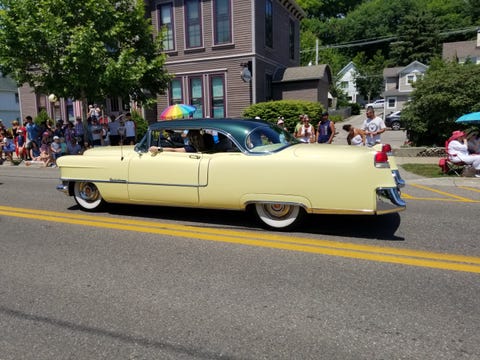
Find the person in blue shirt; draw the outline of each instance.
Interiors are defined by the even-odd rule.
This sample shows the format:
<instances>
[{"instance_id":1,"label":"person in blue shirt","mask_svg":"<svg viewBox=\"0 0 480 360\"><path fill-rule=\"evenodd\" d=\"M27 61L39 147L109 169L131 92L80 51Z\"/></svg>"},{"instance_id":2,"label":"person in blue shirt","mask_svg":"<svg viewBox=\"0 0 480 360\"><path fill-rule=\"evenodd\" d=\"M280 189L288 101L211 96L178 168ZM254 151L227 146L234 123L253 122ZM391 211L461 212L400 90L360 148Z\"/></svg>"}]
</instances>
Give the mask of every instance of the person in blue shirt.
<instances>
[{"instance_id":1,"label":"person in blue shirt","mask_svg":"<svg viewBox=\"0 0 480 360\"><path fill-rule=\"evenodd\" d=\"M335 126L333 121L332 121L328 118L329 114L328 112L323 112L325 113L322 113L320 122L318 123L317 132L317 143L326 143L331 144L335 135Z\"/></svg>"}]
</instances>

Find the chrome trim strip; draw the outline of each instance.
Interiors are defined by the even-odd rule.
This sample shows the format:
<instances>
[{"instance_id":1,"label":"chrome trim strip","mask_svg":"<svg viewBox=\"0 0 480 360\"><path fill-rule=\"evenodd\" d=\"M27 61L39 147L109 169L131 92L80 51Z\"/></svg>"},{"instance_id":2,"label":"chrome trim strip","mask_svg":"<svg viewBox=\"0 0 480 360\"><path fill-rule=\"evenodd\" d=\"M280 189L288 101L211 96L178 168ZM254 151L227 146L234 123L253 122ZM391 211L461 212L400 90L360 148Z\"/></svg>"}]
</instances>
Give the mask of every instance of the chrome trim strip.
<instances>
[{"instance_id":1,"label":"chrome trim strip","mask_svg":"<svg viewBox=\"0 0 480 360\"><path fill-rule=\"evenodd\" d=\"M112 184L133 185L142 185L155 186L178 187L185 187L189 188L193 187L200 188L208 186L206 185L181 184L173 184L157 183L135 182L128 182L127 180L115 179L106 180L84 179L61 178L60 180L70 182L77 182L81 181L81 182L104 183Z\"/></svg>"}]
</instances>

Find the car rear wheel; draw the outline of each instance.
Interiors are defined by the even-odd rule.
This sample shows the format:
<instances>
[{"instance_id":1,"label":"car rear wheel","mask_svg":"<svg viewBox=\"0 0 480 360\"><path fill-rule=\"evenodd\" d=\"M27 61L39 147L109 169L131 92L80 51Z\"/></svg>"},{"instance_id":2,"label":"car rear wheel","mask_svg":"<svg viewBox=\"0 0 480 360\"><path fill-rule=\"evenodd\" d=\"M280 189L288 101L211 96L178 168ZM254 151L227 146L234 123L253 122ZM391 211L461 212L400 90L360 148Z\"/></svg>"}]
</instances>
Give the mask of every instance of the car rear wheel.
<instances>
[{"instance_id":1,"label":"car rear wheel","mask_svg":"<svg viewBox=\"0 0 480 360\"><path fill-rule=\"evenodd\" d=\"M101 209L105 204L105 202L102 197L96 185L90 182L76 182L74 185L74 197L77 204L83 209L87 211L96 211Z\"/></svg>"},{"instance_id":2,"label":"car rear wheel","mask_svg":"<svg viewBox=\"0 0 480 360\"><path fill-rule=\"evenodd\" d=\"M255 206L255 213L260 222L270 228L280 230L284 230L291 229L299 225L304 218L305 212L303 208L297 205L286 204L282 203L257 203Z\"/></svg>"},{"instance_id":3,"label":"car rear wheel","mask_svg":"<svg viewBox=\"0 0 480 360\"><path fill-rule=\"evenodd\" d=\"M392 130L396 130L396 131L401 129L401 125L399 121L393 121L391 125Z\"/></svg>"}]
</instances>

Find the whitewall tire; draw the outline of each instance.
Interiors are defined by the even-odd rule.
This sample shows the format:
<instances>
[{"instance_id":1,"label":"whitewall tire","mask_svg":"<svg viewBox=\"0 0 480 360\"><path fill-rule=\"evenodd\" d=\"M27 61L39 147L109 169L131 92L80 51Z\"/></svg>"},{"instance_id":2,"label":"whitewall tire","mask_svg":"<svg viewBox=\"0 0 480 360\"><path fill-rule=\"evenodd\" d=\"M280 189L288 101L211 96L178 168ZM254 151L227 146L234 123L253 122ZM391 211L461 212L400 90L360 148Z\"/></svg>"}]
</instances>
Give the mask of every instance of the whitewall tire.
<instances>
[{"instance_id":1,"label":"whitewall tire","mask_svg":"<svg viewBox=\"0 0 480 360\"><path fill-rule=\"evenodd\" d=\"M74 197L76 202L83 210L90 211L96 211L102 208L106 204L102 197L96 185L90 182L76 182L74 185Z\"/></svg>"},{"instance_id":2,"label":"whitewall tire","mask_svg":"<svg viewBox=\"0 0 480 360\"><path fill-rule=\"evenodd\" d=\"M255 212L258 219L262 224L270 228L280 230L286 230L291 229L299 225L304 218L305 212L303 208L297 205L278 203L257 203L255 206Z\"/></svg>"}]
</instances>

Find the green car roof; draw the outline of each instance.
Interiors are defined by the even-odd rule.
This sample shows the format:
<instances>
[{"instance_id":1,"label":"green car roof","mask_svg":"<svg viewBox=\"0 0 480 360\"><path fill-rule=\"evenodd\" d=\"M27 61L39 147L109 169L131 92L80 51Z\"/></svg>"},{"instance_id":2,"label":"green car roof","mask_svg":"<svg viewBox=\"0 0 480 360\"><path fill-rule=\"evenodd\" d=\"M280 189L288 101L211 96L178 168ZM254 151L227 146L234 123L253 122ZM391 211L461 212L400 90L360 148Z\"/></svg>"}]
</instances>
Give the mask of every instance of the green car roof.
<instances>
[{"instance_id":1,"label":"green car roof","mask_svg":"<svg viewBox=\"0 0 480 360\"><path fill-rule=\"evenodd\" d=\"M258 127L267 126L269 127L273 125L266 121L253 119L231 118L196 118L194 119L168 120L160 121L149 126L149 130L172 129L207 129L214 130L231 134L239 143L243 144L246 136L249 133L254 129Z\"/></svg>"}]
</instances>

